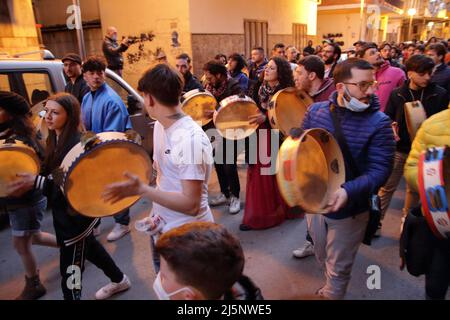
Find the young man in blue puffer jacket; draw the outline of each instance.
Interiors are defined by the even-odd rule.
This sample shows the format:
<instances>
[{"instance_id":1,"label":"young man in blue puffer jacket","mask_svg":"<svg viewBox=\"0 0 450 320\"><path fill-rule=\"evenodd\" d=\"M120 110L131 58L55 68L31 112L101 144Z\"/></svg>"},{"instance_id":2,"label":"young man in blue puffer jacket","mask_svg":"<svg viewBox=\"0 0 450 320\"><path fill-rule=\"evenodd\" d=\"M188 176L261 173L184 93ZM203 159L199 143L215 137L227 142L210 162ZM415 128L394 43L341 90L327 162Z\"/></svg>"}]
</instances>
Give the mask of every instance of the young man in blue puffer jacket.
<instances>
[{"instance_id":1,"label":"young man in blue puffer jacket","mask_svg":"<svg viewBox=\"0 0 450 320\"><path fill-rule=\"evenodd\" d=\"M374 93L376 89L376 82L374 78L373 68L368 62L361 59L351 58L339 64L334 71L334 81L337 91L332 94L329 101L316 103L310 107L302 125L302 129L321 128L326 129L336 137L336 132L330 112L335 112L339 121L350 152L358 169L350 168L350 161L344 155L346 170L346 182L333 194L329 198L327 210L328 214L308 214L307 219L310 232L315 245L315 254L318 261L325 270L326 282L325 286L318 290L317 295L329 299L343 299L350 279L353 264L358 248L364 237L369 217L369 196L374 193L385 183L391 172L395 149L395 145L391 121L388 116L381 112L378 99ZM353 176L354 171L359 172L358 176Z\"/></svg>"}]
</instances>

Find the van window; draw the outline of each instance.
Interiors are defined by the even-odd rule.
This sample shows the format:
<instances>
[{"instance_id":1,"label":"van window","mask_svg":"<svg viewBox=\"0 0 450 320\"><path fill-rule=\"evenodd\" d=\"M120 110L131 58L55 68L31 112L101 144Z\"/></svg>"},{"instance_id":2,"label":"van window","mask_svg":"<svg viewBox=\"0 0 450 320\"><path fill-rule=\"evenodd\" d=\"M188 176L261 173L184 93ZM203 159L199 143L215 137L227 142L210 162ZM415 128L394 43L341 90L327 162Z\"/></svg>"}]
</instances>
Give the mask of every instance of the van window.
<instances>
[{"instance_id":1,"label":"van window","mask_svg":"<svg viewBox=\"0 0 450 320\"><path fill-rule=\"evenodd\" d=\"M34 105L45 99L54 93L51 83L49 75L46 73L40 73L37 72L33 73L22 73L23 80L24 82L29 100L31 103L31 105Z\"/></svg>"},{"instance_id":2,"label":"van window","mask_svg":"<svg viewBox=\"0 0 450 320\"><path fill-rule=\"evenodd\" d=\"M106 81L109 86L119 95L126 106L127 106L127 97L129 94L129 92L123 88L120 84L113 79L108 77L106 77Z\"/></svg>"},{"instance_id":3,"label":"van window","mask_svg":"<svg viewBox=\"0 0 450 320\"><path fill-rule=\"evenodd\" d=\"M11 91L11 89L9 83L8 75L4 74L0 74L0 91Z\"/></svg>"}]
</instances>

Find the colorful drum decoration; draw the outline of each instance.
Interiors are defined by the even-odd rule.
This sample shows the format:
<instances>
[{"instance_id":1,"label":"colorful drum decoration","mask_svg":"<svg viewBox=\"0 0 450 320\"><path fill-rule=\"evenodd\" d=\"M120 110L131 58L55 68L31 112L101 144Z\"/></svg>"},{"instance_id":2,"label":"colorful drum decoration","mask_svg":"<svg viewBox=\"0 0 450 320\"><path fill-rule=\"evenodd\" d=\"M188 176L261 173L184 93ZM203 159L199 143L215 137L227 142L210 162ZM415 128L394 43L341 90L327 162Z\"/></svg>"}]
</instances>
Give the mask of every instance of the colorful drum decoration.
<instances>
[{"instance_id":1,"label":"colorful drum decoration","mask_svg":"<svg viewBox=\"0 0 450 320\"><path fill-rule=\"evenodd\" d=\"M11 182L17 179L17 173L30 173L35 175L39 174L40 168L40 162L35 150L21 141L13 139L8 139L4 140L0 140L0 197L6 197L6 185Z\"/></svg>"},{"instance_id":2,"label":"colorful drum decoration","mask_svg":"<svg viewBox=\"0 0 450 320\"><path fill-rule=\"evenodd\" d=\"M280 148L277 161L277 180L280 191L283 197L289 206L300 206L308 213L326 213L326 207L328 202L329 196L339 189L345 181L345 166L343 156L339 146L337 142L331 134L326 130L317 128L304 131L302 135L298 138L287 137Z\"/></svg>"},{"instance_id":3,"label":"colorful drum decoration","mask_svg":"<svg viewBox=\"0 0 450 320\"><path fill-rule=\"evenodd\" d=\"M64 158L61 165L64 175L61 188L72 208L80 214L90 217L102 217L114 215L132 206L139 198L138 196L127 197L113 204L103 201L102 194L105 187L110 184L126 180L123 174L127 171L139 177L144 183L149 184L152 174L152 167L150 157L143 147L131 140L127 133L113 132L108 132L96 134L90 132L90 138L83 137L81 142L74 146Z\"/></svg>"},{"instance_id":4,"label":"colorful drum decoration","mask_svg":"<svg viewBox=\"0 0 450 320\"><path fill-rule=\"evenodd\" d=\"M250 124L249 117L254 116L259 114L259 110L255 102L250 97L234 95L222 100L219 108L214 114L213 118L214 124L218 132L225 138L231 140L240 140L246 138L256 131L258 124Z\"/></svg>"},{"instance_id":5,"label":"colorful drum decoration","mask_svg":"<svg viewBox=\"0 0 450 320\"><path fill-rule=\"evenodd\" d=\"M291 129L300 127L303 121L306 112L308 108L314 101L304 91L293 88L290 87L279 91L273 96L269 105L268 113L268 117L270 124L273 129L277 129L281 131L283 135L288 136Z\"/></svg>"},{"instance_id":6,"label":"colorful drum decoration","mask_svg":"<svg viewBox=\"0 0 450 320\"><path fill-rule=\"evenodd\" d=\"M448 147L439 147L431 148L426 151L420 156L418 177L420 198L422 203L422 211L431 229L436 236L442 239L450 239L450 211L449 207L450 197L450 148Z\"/></svg>"}]
</instances>

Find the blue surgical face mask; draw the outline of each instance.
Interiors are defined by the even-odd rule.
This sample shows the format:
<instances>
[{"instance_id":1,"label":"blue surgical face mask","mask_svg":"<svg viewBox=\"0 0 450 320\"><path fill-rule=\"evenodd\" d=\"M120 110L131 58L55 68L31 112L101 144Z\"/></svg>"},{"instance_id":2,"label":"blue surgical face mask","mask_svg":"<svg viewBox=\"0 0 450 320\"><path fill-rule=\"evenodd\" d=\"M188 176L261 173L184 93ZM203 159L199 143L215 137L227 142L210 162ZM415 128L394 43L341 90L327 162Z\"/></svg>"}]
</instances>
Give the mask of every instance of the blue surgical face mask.
<instances>
[{"instance_id":1,"label":"blue surgical face mask","mask_svg":"<svg viewBox=\"0 0 450 320\"><path fill-rule=\"evenodd\" d=\"M366 104L357 99L353 97L352 97L347 88L348 87L345 87L345 91L346 91L343 98L344 106L346 108L354 112L362 112L368 109L371 103L367 104ZM350 97L350 98L349 102L346 97L346 96Z\"/></svg>"},{"instance_id":2,"label":"blue surgical face mask","mask_svg":"<svg viewBox=\"0 0 450 320\"><path fill-rule=\"evenodd\" d=\"M174 295L183 291L188 291L192 293L193 293L191 289L187 287L184 287L173 292L169 293L167 293L163 287L161 281L160 274L159 272L153 284L153 288L159 300L170 300L170 297Z\"/></svg>"}]
</instances>

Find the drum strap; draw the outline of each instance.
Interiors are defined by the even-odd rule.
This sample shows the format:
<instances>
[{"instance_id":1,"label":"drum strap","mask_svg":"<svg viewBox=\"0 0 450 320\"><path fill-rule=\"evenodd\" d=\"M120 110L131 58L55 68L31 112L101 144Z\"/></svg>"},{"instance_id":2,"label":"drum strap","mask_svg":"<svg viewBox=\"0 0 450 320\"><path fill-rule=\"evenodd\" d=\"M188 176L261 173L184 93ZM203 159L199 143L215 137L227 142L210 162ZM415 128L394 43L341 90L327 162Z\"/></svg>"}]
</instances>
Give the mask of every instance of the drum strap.
<instances>
[{"instance_id":1,"label":"drum strap","mask_svg":"<svg viewBox=\"0 0 450 320\"><path fill-rule=\"evenodd\" d=\"M352 176L350 180L354 179L360 175L360 173L355 161L350 151L346 140L343 134L340 122L337 114L335 110L337 108L334 104L330 104L330 112L333 123L335 130L335 135L345 159L351 172L350 172Z\"/></svg>"}]
</instances>

